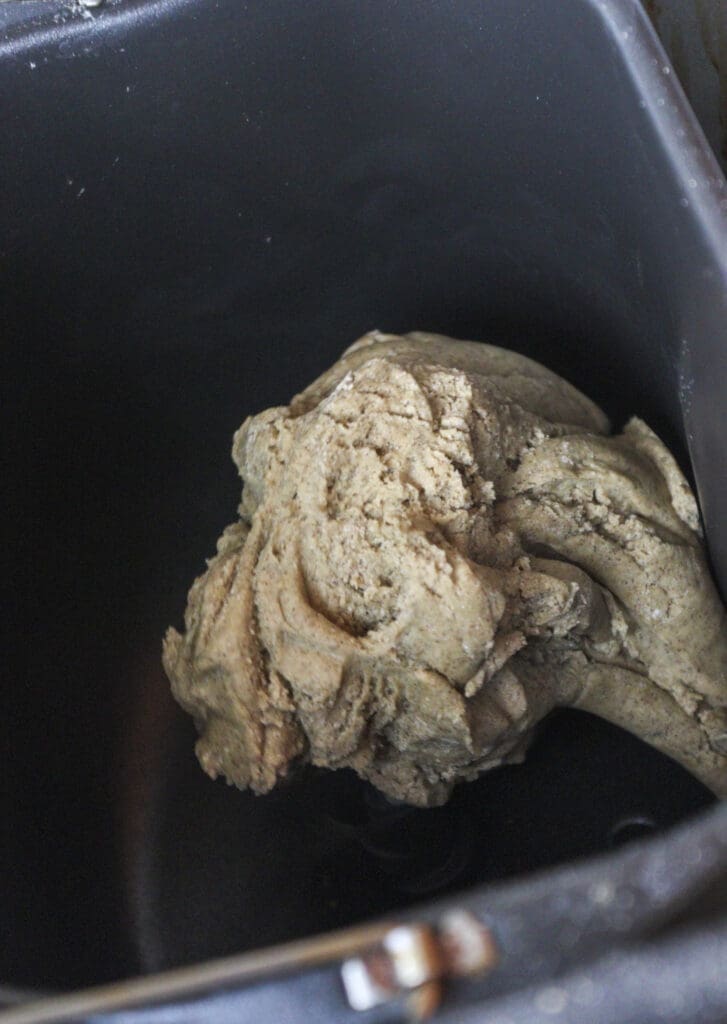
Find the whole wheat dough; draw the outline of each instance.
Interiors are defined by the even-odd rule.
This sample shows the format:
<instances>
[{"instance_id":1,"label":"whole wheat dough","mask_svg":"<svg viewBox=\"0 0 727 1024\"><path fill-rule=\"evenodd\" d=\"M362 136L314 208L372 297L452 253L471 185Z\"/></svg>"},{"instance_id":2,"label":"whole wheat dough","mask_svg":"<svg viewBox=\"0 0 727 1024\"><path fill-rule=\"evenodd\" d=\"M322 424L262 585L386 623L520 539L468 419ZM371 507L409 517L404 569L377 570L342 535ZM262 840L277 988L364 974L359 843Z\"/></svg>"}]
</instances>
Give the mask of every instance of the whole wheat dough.
<instances>
[{"instance_id":1,"label":"whole wheat dough","mask_svg":"<svg viewBox=\"0 0 727 1024\"><path fill-rule=\"evenodd\" d=\"M643 421L632 419L620 436L611 436L605 415L563 379L527 358L492 346L419 333L399 337L373 332L352 346L336 364L289 405L247 419L234 438L233 456L244 482L239 519L225 530L207 570L190 589L184 635L168 630L163 659L176 698L198 723L198 756L206 772L263 794L300 762L353 769L390 797L420 806L445 802L454 784L499 764L521 761L536 723L558 704L585 708L630 730L687 766L720 796L727 796L727 635L724 612L706 566L695 499L671 455Z\"/></svg>"}]
</instances>

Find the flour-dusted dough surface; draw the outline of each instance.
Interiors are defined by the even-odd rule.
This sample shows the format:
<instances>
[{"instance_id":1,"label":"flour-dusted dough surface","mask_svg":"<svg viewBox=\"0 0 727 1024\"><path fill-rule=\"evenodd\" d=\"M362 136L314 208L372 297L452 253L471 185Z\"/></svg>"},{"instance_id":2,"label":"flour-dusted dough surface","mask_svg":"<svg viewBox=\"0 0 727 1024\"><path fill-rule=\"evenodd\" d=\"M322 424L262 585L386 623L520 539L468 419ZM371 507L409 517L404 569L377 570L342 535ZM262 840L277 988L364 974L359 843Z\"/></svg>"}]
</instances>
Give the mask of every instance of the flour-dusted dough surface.
<instances>
[{"instance_id":1,"label":"flour-dusted dough surface","mask_svg":"<svg viewBox=\"0 0 727 1024\"><path fill-rule=\"evenodd\" d=\"M645 424L635 418L614 438L601 410L561 378L524 356L484 344L419 333L399 337L373 332L352 346L333 367L290 403L247 419L235 436L233 456L244 482L240 518L223 533L215 556L190 592L183 636L170 628L164 643L164 663L177 699L194 717L200 733L197 752L205 771L262 794L299 763L352 768L392 798L422 806L444 802L455 784L496 765L522 760L535 724L556 705L585 707L629 729L685 764L720 795L727 796L727 633L724 612L706 567L695 500L671 455Z\"/></svg>"}]
</instances>

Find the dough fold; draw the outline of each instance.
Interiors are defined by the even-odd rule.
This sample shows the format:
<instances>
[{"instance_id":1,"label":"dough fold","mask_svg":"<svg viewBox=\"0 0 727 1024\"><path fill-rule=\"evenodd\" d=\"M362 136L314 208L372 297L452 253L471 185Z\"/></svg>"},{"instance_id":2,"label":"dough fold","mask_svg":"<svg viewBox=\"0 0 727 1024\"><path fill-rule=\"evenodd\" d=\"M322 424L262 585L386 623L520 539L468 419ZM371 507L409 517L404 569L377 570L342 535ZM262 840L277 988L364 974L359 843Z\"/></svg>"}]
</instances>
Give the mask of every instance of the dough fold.
<instances>
[{"instance_id":1,"label":"dough fold","mask_svg":"<svg viewBox=\"0 0 727 1024\"><path fill-rule=\"evenodd\" d=\"M671 455L649 428L636 418L616 437L600 409L560 377L521 355L485 344L415 332L401 337L372 332L348 349L336 364L289 404L247 419L234 437L233 456L244 482L238 520L222 534L216 555L190 591L183 635L170 628L164 642L164 664L176 698L198 724L198 757L206 772L263 794L300 763L352 768L391 798L424 806L444 803L455 783L498 765L522 760L536 724L555 706L579 706L618 723L683 763L721 796L727 796L727 634L724 611L710 577L702 545L696 501Z\"/></svg>"}]
</instances>

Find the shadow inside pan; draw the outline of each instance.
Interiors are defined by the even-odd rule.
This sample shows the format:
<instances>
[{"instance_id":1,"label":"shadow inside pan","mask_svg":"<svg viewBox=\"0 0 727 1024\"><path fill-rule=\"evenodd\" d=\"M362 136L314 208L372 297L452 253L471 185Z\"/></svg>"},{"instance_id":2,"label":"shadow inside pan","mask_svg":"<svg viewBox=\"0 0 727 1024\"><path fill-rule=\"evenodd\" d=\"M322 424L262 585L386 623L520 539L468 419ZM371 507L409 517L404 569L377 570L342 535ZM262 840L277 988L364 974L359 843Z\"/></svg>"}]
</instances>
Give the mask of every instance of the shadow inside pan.
<instances>
[{"instance_id":1,"label":"shadow inside pan","mask_svg":"<svg viewBox=\"0 0 727 1024\"><path fill-rule=\"evenodd\" d=\"M163 784L144 812L148 827L139 834L132 869L136 935L144 969L154 969L303 936L378 915L475 884L505 878L602 851L665 828L712 802L709 794L680 768L618 729L580 712L561 712L546 722L524 765L496 770L475 782L458 787L447 806L426 810L394 806L348 771L333 773L310 770L280 791L260 799L208 781L190 755L193 733L185 724L174 731Z\"/></svg>"}]
</instances>

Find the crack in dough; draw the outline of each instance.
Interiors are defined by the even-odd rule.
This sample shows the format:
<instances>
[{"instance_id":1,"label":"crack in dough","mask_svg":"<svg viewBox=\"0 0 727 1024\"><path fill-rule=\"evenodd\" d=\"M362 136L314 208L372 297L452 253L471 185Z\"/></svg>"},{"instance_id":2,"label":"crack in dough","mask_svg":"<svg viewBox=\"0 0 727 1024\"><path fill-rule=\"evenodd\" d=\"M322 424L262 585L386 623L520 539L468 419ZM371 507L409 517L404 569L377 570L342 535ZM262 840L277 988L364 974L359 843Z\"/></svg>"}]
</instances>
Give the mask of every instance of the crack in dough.
<instances>
[{"instance_id":1,"label":"crack in dough","mask_svg":"<svg viewBox=\"0 0 727 1024\"><path fill-rule=\"evenodd\" d=\"M727 731L727 646L724 612L706 568L695 499L669 452L645 424L635 419L615 438L602 411L564 380L526 357L492 346L415 332L401 337L371 332L290 404L248 418L234 437L233 456L244 482L239 519L221 537L216 555L190 591L184 633L168 630L163 659L176 698L198 723L198 756L207 773L265 793L300 763L352 768L393 799L426 806L444 802L455 784L499 764L521 761L536 723L556 705L583 707L630 729L683 763L721 795L727 795L727 760L719 747Z\"/></svg>"}]
</instances>

